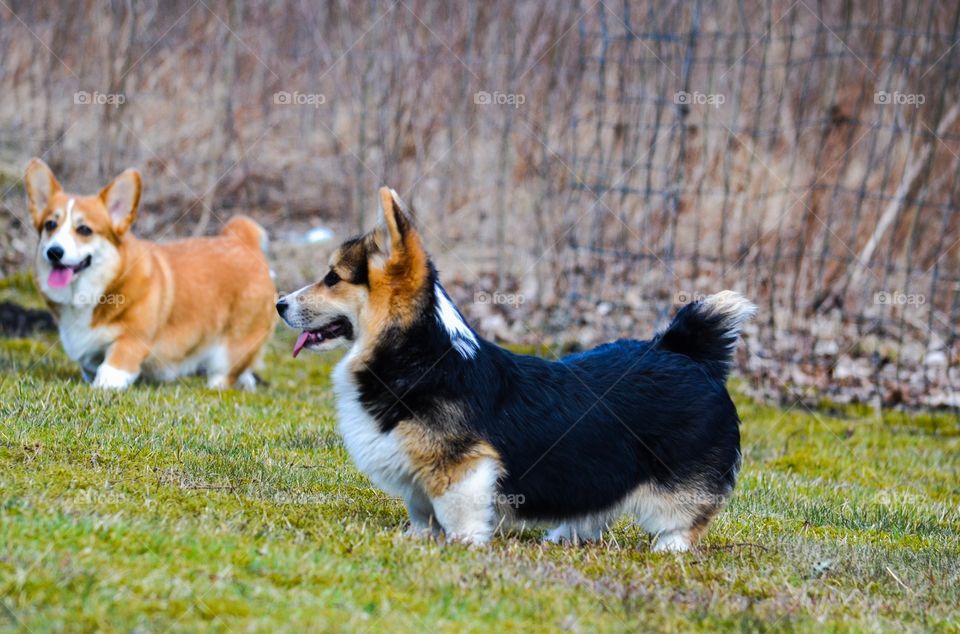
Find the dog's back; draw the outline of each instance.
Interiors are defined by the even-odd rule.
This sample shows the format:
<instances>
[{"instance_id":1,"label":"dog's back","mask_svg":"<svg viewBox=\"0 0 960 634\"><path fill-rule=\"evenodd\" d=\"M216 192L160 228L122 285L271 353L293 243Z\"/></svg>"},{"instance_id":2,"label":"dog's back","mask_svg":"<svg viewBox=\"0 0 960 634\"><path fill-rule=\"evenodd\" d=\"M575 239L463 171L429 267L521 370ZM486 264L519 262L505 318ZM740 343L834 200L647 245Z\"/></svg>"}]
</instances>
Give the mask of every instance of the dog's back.
<instances>
[{"instance_id":1,"label":"dog's back","mask_svg":"<svg viewBox=\"0 0 960 634\"><path fill-rule=\"evenodd\" d=\"M169 272L167 279L167 318L157 337L155 366L175 365L177 359L189 356L191 349L209 349L200 366L215 364L224 375L223 383L230 386L239 379L248 382L252 379L243 373L255 363L275 324L275 290L263 249L266 243L266 233L250 218L239 216L231 219L218 236L188 239L152 246ZM218 373L207 368L208 376Z\"/></svg>"},{"instance_id":2,"label":"dog's back","mask_svg":"<svg viewBox=\"0 0 960 634\"><path fill-rule=\"evenodd\" d=\"M698 487L718 496L733 488L739 445L738 417L723 382L740 325L753 309L747 301L721 313L716 307L724 296L718 298L688 306L678 314L668 329L650 341L621 340L553 362L490 351L499 372L506 375L502 392L485 401L500 405L476 416L476 421L505 464L504 492L529 501L515 510L519 518L556 518L608 509L644 481L670 488L696 481Z\"/></svg>"}]
</instances>

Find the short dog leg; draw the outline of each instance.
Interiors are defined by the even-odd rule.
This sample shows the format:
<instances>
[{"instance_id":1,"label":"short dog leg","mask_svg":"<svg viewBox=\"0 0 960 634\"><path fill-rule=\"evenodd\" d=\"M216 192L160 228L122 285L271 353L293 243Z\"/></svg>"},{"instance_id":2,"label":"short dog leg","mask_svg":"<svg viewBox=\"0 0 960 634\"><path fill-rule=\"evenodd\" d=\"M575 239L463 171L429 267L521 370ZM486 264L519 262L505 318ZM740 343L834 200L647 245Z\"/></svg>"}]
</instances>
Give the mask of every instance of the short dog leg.
<instances>
[{"instance_id":1,"label":"short dog leg","mask_svg":"<svg viewBox=\"0 0 960 634\"><path fill-rule=\"evenodd\" d=\"M405 505L407 509L411 524L406 532L409 536L418 537L432 535L437 536L440 531L439 523L434 515L432 506L428 497L422 491L417 490L410 493L405 499Z\"/></svg>"},{"instance_id":2,"label":"short dog leg","mask_svg":"<svg viewBox=\"0 0 960 634\"><path fill-rule=\"evenodd\" d=\"M89 384L93 382L96 376L96 368L92 369L81 366L81 372L82 378L84 382Z\"/></svg>"},{"instance_id":3,"label":"short dog leg","mask_svg":"<svg viewBox=\"0 0 960 634\"><path fill-rule=\"evenodd\" d=\"M693 541L691 531L686 529L681 529L659 534L652 548L652 552L686 552L691 548Z\"/></svg>"},{"instance_id":4,"label":"short dog leg","mask_svg":"<svg viewBox=\"0 0 960 634\"><path fill-rule=\"evenodd\" d=\"M132 385L139 376L141 364L148 354L148 348L140 339L134 336L125 336L114 342L110 348L103 363L99 366L92 384L93 388L122 390Z\"/></svg>"},{"instance_id":5,"label":"short dog leg","mask_svg":"<svg viewBox=\"0 0 960 634\"><path fill-rule=\"evenodd\" d=\"M495 527L496 513L494 503L497 493L496 486L499 475L497 462L490 458L484 458L477 461L463 477L445 490L441 495L431 498L434 511L448 538L473 545L482 545L490 541Z\"/></svg>"},{"instance_id":6,"label":"short dog leg","mask_svg":"<svg viewBox=\"0 0 960 634\"><path fill-rule=\"evenodd\" d=\"M572 542L573 529L569 523L563 523L546 533L543 539L544 542L559 544L562 543Z\"/></svg>"},{"instance_id":7,"label":"short dog leg","mask_svg":"<svg viewBox=\"0 0 960 634\"><path fill-rule=\"evenodd\" d=\"M217 374L208 376L207 385L210 390L224 390L233 387L228 376L224 374Z\"/></svg>"},{"instance_id":8,"label":"short dog leg","mask_svg":"<svg viewBox=\"0 0 960 634\"><path fill-rule=\"evenodd\" d=\"M257 383L256 378L251 370L248 369L242 372L237 379L235 385L240 388L247 391L255 391Z\"/></svg>"}]
</instances>

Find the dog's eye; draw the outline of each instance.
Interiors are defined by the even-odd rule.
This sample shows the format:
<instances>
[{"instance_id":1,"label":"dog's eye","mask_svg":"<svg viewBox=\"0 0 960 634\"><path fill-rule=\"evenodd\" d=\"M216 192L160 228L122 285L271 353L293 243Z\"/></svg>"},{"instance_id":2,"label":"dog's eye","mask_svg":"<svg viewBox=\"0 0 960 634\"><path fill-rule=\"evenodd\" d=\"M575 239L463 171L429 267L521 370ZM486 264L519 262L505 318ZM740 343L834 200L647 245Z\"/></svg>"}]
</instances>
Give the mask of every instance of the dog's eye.
<instances>
[{"instance_id":1,"label":"dog's eye","mask_svg":"<svg viewBox=\"0 0 960 634\"><path fill-rule=\"evenodd\" d=\"M56 229L57 225L57 221L50 219L52 220L47 220L44 224L44 229L48 231L52 231Z\"/></svg>"},{"instance_id":2,"label":"dog's eye","mask_svg":"<svg viewBox=\"0 0 960 634\"><path fill-rule=\"evenodd\" d=\"M79 225L76 230L79 235L84 236L90 236L93 232L91 228L85 225Z\"/></svg>"},{"instance_id":3,"label":"dog's eye","mask_svg":"<svg viewBox=\"0 0 960 634\"><path fill-rule=\"evenodd\" d=\"M332 287L338 283L342 279L335 271L331 269L328 273L323 279L324 285L328 287Z\"/></svg>"}]
</instances>

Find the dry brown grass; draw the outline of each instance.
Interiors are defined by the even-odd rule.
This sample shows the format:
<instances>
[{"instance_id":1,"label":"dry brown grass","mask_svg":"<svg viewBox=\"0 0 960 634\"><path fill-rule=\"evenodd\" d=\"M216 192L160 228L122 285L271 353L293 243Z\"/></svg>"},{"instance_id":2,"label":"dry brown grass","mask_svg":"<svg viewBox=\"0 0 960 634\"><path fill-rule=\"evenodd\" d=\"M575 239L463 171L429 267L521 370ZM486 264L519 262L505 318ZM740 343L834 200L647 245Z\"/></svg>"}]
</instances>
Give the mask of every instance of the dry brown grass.
<instances>
[{"instance_id":1,"label":"dry brown grass","mask_svg":"<svg viewBox=\"0 0 960 634\"><path fill-rule=\"evenodd\" d=\"M22 269L33 246L15 181L26 158L40 154L76 189L92 190L125 166L138 165L147 177L139 234L159 238L207 232L233 212L248 212L270 228L276 243L281 287L311 279L327 255L298 242L304 230L321 223L348 234L373 221L376 187L390 183L416 208L427 242L466 310L488 335L535 343L575 339L584 345L619 334L646 334L676 306L679 297L734 286L762 304L751 368L776 386L785 360L804 371L781 392L834 384L836 366L869 358L861 383L887 401L953 394L946 367L956 365L960 286L960 249L956 191L960 128L952 114L957 98L956 8L950 4L861 2L850 8L782 2L693 7L664 3L403 2L119 2L11 3L0 9L4 63L0 75L0 125L4 196L3 272ZM873 299L881 291L925 296L924 305L880 306ZM874 103L878 91L923 95L922 106ZM75 104L78 91L124 96L120 106ZM675 104L677 91L723 97L724 104ZM523 97L520 106L477 104L479 92ZM321 100L323 104L276 104L277 93ZM496 305L474 300L496 292L525 301Z\"/></svg>"}]
</instances>

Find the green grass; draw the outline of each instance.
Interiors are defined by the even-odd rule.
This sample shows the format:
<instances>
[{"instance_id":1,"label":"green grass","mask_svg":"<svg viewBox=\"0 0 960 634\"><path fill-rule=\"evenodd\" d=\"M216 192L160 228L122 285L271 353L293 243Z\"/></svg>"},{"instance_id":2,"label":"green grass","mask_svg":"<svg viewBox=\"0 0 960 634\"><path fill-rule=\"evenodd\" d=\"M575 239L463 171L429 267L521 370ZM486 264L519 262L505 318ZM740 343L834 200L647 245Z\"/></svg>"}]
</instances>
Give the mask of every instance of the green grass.
<instances>
[{"instance_id":1,"label":"green grass","mask_svg":"<svg viewBox=\"0 0 960 634\"><path fill-rule=\"evenodd\" d=\"M353 467L336 432L328 374L335 357L289 358L292 335L279 330L264 373L272 385L254 394L208 391L199 378L168 385L138 385L124 394L96 393L83 384L54 337L0 341L0 628L14 630L268 631L347 630L432 631L647 630L958 631L956 612L960 599L960 433L956 419L940 415L871 417L867 412L821 415L799 407L784 411L738 399L743 425L744 468L732 504L718 516L698 552L682 556L649 552L650 539L628 524L619 525L606 543L578 548L540 545L536 532L497 540L489 548L473 549L401 537L405 514L402 504L378 491Z\"/></svg>"}]
</instances>

